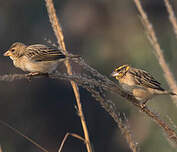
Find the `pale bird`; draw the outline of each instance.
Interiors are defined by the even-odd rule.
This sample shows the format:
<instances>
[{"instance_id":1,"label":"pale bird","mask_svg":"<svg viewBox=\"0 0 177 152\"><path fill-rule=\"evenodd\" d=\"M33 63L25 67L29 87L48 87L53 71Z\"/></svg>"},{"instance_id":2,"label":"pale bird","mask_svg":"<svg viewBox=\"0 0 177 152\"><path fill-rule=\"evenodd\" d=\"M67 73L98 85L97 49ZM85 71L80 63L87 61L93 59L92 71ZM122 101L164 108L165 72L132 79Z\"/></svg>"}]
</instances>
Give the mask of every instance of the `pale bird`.
<instances>
[{"instance_id":1,"label":"pale bird","mask_svg":"<svg viewBox=\"0 0 177 152\"><path fill-rule=\"evenodd\" d=\"M10 46L9 50L4 53L4 56L9 56L13 61L14 66L21 69L24 71L26 71L30 72L29 75L42 74L50 74L54 72L56 70L59 63L67 59L68 58L79 58L79 56L77 55L68 54L68 55L63 54L61 50L59 49L49 47L45 45L39 44L30 45L28 46L24 44L19 42L15 42Z\"/></svg>"}]
</instances>

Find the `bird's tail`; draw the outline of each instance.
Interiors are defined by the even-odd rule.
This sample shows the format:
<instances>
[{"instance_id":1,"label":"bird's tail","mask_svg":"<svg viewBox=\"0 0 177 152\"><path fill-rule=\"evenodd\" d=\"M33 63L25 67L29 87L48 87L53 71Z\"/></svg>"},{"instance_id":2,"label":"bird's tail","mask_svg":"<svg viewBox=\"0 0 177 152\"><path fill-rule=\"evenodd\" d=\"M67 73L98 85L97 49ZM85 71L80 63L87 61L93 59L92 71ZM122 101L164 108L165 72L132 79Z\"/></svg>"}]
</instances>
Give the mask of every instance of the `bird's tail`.
<instances>
[{"instance_id":1,"label":"bird's tail","mask_svg":"<svg viewBox=\"0 0 177 152\"><path fill-rule=\"evenodd\" d=\"M177 93L171 92L172 91L163 90L165 91L161 91L157 90L159 91L154 94L168 95L174 95L172 96L176 95L177 97Z\"/></svg>"},{"instance_id":2,"label":"bird's tail","mask_svg":"<svg viewBox=\"0 0 177 152\"><path fill-rule=\"evenodd\" d=\"M164 90L166 91L161 92L161 94L168 95L176 95L177 97L177 93L171 92L172 91L168 91Z\"/></svg>"},{"instance_id":3,"label":"bird's tail","mask_svg":"<svg viewBox=\"0 0 177 152\"><path fill-rule=\"evenodd\" d=\"M169 95L176 95L177 97L177 94L173 92L168 92Z\"/></svg>"}]
</instances>

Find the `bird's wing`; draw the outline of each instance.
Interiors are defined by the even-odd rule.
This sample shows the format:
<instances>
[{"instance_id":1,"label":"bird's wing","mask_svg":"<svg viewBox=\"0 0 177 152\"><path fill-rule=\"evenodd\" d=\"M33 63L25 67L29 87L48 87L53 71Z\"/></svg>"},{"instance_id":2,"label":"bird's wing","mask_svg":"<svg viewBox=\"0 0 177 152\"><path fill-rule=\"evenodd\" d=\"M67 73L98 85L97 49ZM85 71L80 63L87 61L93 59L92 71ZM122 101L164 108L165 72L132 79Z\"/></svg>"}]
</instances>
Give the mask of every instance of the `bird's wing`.
<instances>
[{"instance_id":1,"label":"bird's wing","mask_svg":"<svg viewBox=\"0 0 177 152\"><path fill-rule=\"evenodd\" d=\"M31 45L26 48L25 52L25 56L26 56L32 60L37 62L38 60L38 62L41 61L50 61L62 59L66 57L61 51L61 50L56 49L45 46L47 45L36 44L35 45Z\"/></svg>"},{"instance_id":2,"label":"bird's wing","mask_svg":"<svg viewBox=\"0 0 177 152\"><path fill-rule=\"evenodd\" d=\"M164 91L164 90L161 86L161 84L157 81L155 79L152 75L147 72L143 70L138 69L138 71L136 68L135 70L131 70L130 73L131 74L135 77L136 84L139 85L150 88L159 90Z\"/></svg>"}]
</instances>

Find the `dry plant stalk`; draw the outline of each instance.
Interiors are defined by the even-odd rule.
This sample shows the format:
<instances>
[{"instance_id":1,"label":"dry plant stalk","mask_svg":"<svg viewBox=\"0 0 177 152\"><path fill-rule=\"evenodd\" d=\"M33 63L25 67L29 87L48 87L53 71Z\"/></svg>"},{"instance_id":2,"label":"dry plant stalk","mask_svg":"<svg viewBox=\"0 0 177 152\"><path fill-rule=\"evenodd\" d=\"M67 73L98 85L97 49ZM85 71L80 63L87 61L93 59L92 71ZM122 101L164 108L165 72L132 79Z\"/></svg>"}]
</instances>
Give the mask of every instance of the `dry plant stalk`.
<instances>
[{"instance_id":1,"label":"dry plant stalk","mask_svg":"<svg viewBox=\"0 0 177 152\"><path fill-rule=\"evenodd\" d=\"M140 148L138 147L138 143L134 141L136 140L133 139L133 137L130 127L128 123L128 119L127 119L125 114L124 113L124 118L126 122L127 123L119 123L122 128L123 133L126 138L127 142L128 142L130 147L133 152L140 152ZM120 121L122 120L119 118L116 118L121 120L118 121ZM122 125L124 126L121 126Z\"/></svg>"},{"instance_id":2,"label":"dry plant stalk","mask_svg":"<svg viewBox=\"0 0 177 152\"><path fill-rule=\"evenodd\" d=\"M164 56L162 52L163 52L162 49L161 49L159 44L154 30L152 25L148 19L148 18L144 10L143 9L141 4L139 0L134 0L136 6L141 16L142 21L147 33L148 38L150 42L154 49L156 57L158 60L161 67L162 68L165 79L166 79L169 86L172 91L177 93L177 87L176 82L173 75L168 66L164 58ZM177 96L173 96L172 98L175 105L177 106Z\"/></svg>"},{"instance_id":3,"label":"dry plant stalk","mask_svg":"<svg viewBox=\"0 0 177 152\"><path fill-rule=\"evenodd\" d=\"M65 46L63 33L62 32L61 26L59 25L59 21L56 15L56 12L54 7L53 2L52 0L45 0L46 2L46 6L50 20L52 26L55 34L58 41L59 46L63 49L65 54L67 54L68 53ZM77 84L73 81L70 81L71 85L72 85L76 100L79 114L81 121L81 122L83 129L86 142L85 141L87 149L88 152L92 152L91 144L90 142L89 135L85 119L83 112L82 107L80 100L80 96L79 91ZM72 70L71 66L68 59L67 61L66 59L65 64L66 68L69 75L72 75Z\"/></svg>"},{"instance_id":4,"label":"dry plant stalk","mask_svg":"<svg viewBox=\"0 0 177 152\"><path fill-rule=\"evenodd\" d=\"M78 135L74 133L66 133L59 148L58 152L61 152L62 149L66 140L67 140L68 136L71 136L80 140L84 142L85 142L85 139Z\"/></svg>"},{"instance_id":5,"label":"dry plant stalk","mask_svg":"<svg viewBox=\"0 0 177 152\"><path fill-rule=\"evenodd\" d=\"M29 137L25 135L21 132L13 127L7 123L1 120L0 119L0 124L1 124L10 129L16 133L23 137L28 141L32 143L34 145L41 150L45 152L49 152L49 151L40 145L32 139ZM62 149L66 140L67 140L68 136L71 136L80 140L84 142L85 144L85 139L78 135L74 133L66 133L59 148L58 152L61 152ZM0 144L0 152L2 152L2 149Z\"/></svg>"},{"instance_id":6,"label":"dry plant stalk","mask_svg":"<svg viewBox=\"0 0 177 152\"><path fill-rule=\"evenodd\" d=\"M87 71L91 72L92 76L92 77L85 75L85 78L84 76L80 76L80 79L77 75L77 79L75 76L74 81L75 81L81 86L87 90L92 96L96 100L100 103L100 104L109 114L114 120L116 122L117 126L120 130L123 136L126 140L130 149L133 152L138 152L139 150L139 148L137 142L134 140L132 132L128 124L129 123L124 123L121 117L115 104L107 97L106 92L110 91L109 89L114 86L114 83L111 81L106 77L102 75L94 69L82 61L80 62L79 62L82 66L84 65L85 67L83 68ZM117 95L117 91L120 89L118 87L117 90L115 92ZM77 81L78 79L78 83ZM116 85L115 87L117 87Z\"/></svg>"},{"instance_id":7,"label":"dry plant stalk","mask_svg":"<svg viewBox=\"0 0 177 152\"><path fill-rule=\"evenodd\" d=\"M176 37L177 39L177 21L175 15L175 14L171 5L169 1L170 0L164 0L169 16L169 19L173 27Z\"/></svg>"},{"instance_id":8,"label":"dry plant stalk","mask_svg":"<svg viewBox=\"0 0 177 152\"><path fill-rule=\"evenodd\" d=\"M86 89L91 93L96 100L98 100L103 107L113 118L117 123L118 127L121 128L121 126L118 126L123 124L119 124L120 121L118 116L116 115L116 111L112 105L111 106L110 102L106 102L104 98L100 98L101 94L95 94L95 90L88 86L90 85L94 85L94 86L103 88L103 89L116 95L118 95L126 99L135 106L138 107L139 110L143 112L155 122L164 132L167 135L168 139L177 145L177 135L175 131L165 122L159 116L153 112L146 106L143 109L137 100L134 97L123 90L114 83L108 79L104 76L103 76L95 70L96 71L94 71L97 76L99 75L99 78L104 78L104 84L103 82L99 80L89 79L82 76L68 75L61 73L60 73L49 75L49 77L53 79L70 80L77 82L77 84ZM22 79L26 79L28 78L24 75L26 74L16 74L12 75L8 75L0 76L0 81L13 81ZM129 139L130 135L126 134L129 135L126 137L125 135L125 138ZM125 128L124 126L123 130ZM128 131L125 132L128 133Z\"/></svg>"},{"instance_id":9,"label":"dry plant stalk","mask_svg":"<svg viewBox=\"0 0 177 152\"><path fill-rule=\"evenodd\" d=\"M110 100L108 99L105 98L107 97L102 97L103 95L97 91L93 90L86 86L85 88L89 91L96 100L99 101L103 108L109 113L116 123L118 127L119 127L122 134L129 146L129 147L132 151L133 152L138 152L139 150L138 144L136 143L134 139L131 131L129 126L128 125L128 124L123 122L121 117L120 114L117 114L118 111L115 104Z\"/></svg>"},{"instance_id":10,"label":"dry plant stalk","mask_svg":"<svg viewBox=\"0 0 177 152\"><path fill-rule=\"evenodd\" d=\"M1 144L0 147L0 152L4 152L2 150Z\"/></svg>"},{"instance_id":11,"label":"dry plant stalk","mask_svg":"<svg viewBox=\"0 0 177 152\"><path fill-rule=\"evenodd\" d=\"M133 152L137 152L138 151L137 144L134 140L130 129L127 124L124 123L119 115L120 114L117 114L118 111L116 107L111 100L106 100L106 97L101 97L105 94L102 92L100 93L94 89L93 89L92 85L93 86L99 87L105 90L110 91L115 94L119 94L124 97L127 97L127 94L125 94L118 88L116 84L115 84L104 76L99 73L94 69L93 68L91 70L93 75L94 72L94 76L96 75L101 79L105 79L105 80L104 84L103 82L92 79L88 79L82 76L68 75L61 73L60 73L49 75L49 77L53 79L70 80L75 81L82 87L92 94L92 95L102 106L109 114L113 118L117 125L120 129L130 148ZM4 81L9 82L17 80L26 79L28 79L25 74L11 74L7 75L4 75L0 76L0 81ZM38 78L43 77L45 76L36 76L33 78ZM87 70L91 68L87 64L86 66ZM61 145L61 147L63 147L64 141L63 141Z\"/></svg>"},{"instance_id":12,"label":"dry plant stalk","mask_svg":"<svg viewBox=\"0 0 177 152\"><path fill-rule=\"evenodd\" d=\"M30 142L38 148L44 152L48 152L49 151L44 148L39 144L29 137L25 135L21 132L13 127L7 123L1 120L0 119L0 124L4 125L5 126L13 131L23 137L28 141ZM0 148L0 152L1 152L1 146Z\"/></svg>"}]
</instances>

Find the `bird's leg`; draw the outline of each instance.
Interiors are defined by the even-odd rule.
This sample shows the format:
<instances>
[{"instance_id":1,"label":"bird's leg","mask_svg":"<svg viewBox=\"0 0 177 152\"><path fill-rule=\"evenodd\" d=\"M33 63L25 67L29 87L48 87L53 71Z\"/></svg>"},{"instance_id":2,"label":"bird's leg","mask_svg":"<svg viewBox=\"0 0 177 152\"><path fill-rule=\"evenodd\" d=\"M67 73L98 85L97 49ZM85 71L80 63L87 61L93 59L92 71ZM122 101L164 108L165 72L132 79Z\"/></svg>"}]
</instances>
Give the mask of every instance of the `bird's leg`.
<instances>
[{"instance_id":1,"label":"bird's leg","mask_svg":"<svg viewBox=\"0 0 177 152\"><path fill-rule=\"evenodd\" d=\"M40 75L40 73L38 72L33 72L26 74L27 79L30 81L31 81L32 77L35 76Z\"/></svg>"},{"instance_id":2,"label":"bird's leg","mask_svg":"<svg viewBox=\"0 0 177 152\"><path fill-rule=\"evenodd\" d=\"M32 73L28 73L27 76L36 76L41 74L38 72L30 72Z\"/></svg>"}]
</instances>

